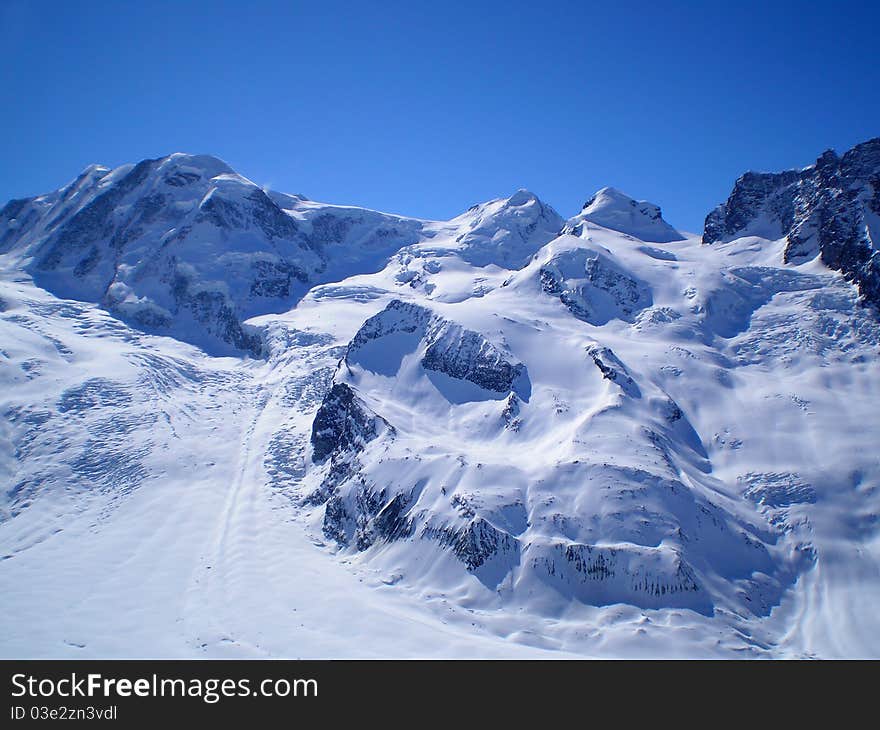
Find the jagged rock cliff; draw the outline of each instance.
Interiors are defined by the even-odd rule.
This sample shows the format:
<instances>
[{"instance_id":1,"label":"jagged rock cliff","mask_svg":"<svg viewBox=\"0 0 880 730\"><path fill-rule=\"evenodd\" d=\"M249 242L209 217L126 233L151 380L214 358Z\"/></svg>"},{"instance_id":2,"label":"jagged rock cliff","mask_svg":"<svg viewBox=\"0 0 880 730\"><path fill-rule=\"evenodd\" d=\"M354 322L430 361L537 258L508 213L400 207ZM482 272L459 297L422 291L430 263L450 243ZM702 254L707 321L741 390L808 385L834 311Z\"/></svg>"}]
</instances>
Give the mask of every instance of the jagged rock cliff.
<instances>
[{"instance_id":1,"label":"jagged rock cliff","mask_svg":"<svg viewBox=\"0 0 880 730\"><path fill-rule=\"evenodd\" d=\"M703 243L713 243L753 235L771 239L785 238L784 262L800 263L819 256L825 265L840 272L857 285L863 301L876 306L880 305L880 255L876 246L880 238L880 137L856 146L841 156L830 150L822 154L814 164L801 170L791 170L779 173L745 173L736 183L729 199L706 217Z\"/></svg>"},{"instance_id":2,"label":"jagged rock cliff","mask_svg":"<svg viewBox=\"0 0 880 730\"><path fill-rule=\"evenodd\" d=\"M433 313L428 308L394 299L383 311L366 321L348 346L345 360L346 364L359 364L375 372L398 373L400 351L395 348L402 343L400 335L407 336L408 342L420 348L420 365L426 371L442 374L454 380L465 381L493 394L505 395L513 391L528 398L528 377L525 367L500 350L481 335ZM385 362L380 362L379 357L385 358Z\"/></svg>"}]
</instances>

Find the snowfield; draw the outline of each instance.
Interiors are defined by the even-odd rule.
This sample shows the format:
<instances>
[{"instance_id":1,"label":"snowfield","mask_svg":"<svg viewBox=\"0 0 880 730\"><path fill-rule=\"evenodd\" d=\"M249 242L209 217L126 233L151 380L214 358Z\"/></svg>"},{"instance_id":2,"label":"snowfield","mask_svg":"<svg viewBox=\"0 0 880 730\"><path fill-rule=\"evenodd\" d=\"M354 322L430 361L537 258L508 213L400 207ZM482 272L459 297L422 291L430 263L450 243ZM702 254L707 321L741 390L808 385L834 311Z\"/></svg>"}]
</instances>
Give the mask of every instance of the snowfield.
<instances>
[{"instance_id":1,"label":"snowfield","mask_svg":"<svg viewBox=\"0 0 880 730\"><path fill-rule=\"evenodd\" d=\"M860 252L858 277L816 255L788 257L791 240L761 210L725 208L725 237L712 243L669 226L656 206L605 187L568 222L527 190L477 206L451 221L418 220L262 190L214 158L178 154L113 170L94 166L54 194L9 203L0 213L0 651L5 657L880 657L880 420L877 311L864 303L871 266Z\"/></svg>"}]
</instances>

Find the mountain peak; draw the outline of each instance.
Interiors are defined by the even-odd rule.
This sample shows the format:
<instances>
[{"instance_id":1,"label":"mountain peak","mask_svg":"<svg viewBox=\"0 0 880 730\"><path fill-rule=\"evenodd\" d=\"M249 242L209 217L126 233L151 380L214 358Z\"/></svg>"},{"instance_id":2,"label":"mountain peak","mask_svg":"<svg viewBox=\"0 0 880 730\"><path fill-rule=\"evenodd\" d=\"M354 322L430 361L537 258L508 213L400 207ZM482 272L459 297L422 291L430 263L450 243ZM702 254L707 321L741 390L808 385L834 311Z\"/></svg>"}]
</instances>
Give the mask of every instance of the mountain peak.
<instances>
[{"instance_id":1,"label":"mountain peak","mask_svg":"<svg viewBox=\"0 0 880 730\"><path fill-rule=\"evenodd\" d=\"M624 233L645 241L664 242L683 240L683 236L663 219L660 207L647 201L637 201L615 187L603 187L587 200L580 213L568 221L565 232L582 235L587 222Z\"/></svg>"},{"instance_id":2,"label":"mountain peak","mask_svg":"<svg viewBox=\"0 0 880 730\"><path fill-rule=\"evenodd\" d=\"M81 179L98 173L103 173L105 174L111 170L103 165L97 163L93 163L86 166L79 175L77 179Z\"/></svg>"},{"instance_id":3,"label":"mountain peak","mask_svg":"<svg viewBox=\"0 0 880 730\"><path fill-rule=\"evenodd\" d=\"M461 254L466 261L477 266L494 264L507 268L518 269L525 265L536 251L558 235L565 222L552 207L544 203L531 191L521 188L507 198L500 198L476 205L452 221L462 225L462 232L455 238L461 246Z\"/></svg>"},{"instance_id":4,"label":"mountain peak","mask_svg":"<svg viewBox=\"0 0 880 730\"><path fill-rule=\"evenodd\" d=\"M605 186L600 189L583 204L582 211L597 205L607 205L615 201L623 205L630 205L636 202L635 200L622 191L612 186Z\"/></svg>"},{"instance_id":5,"label":"mountain peak","mask_svg":"<svg viewBox=\"0 0 880 730\"><path fill-rule=\"evenodd\" d=\"M772 241L784 241L783 259L787 263L800 264L818 257L830 268L839 271L857 286L864 301L880 307L880 258L875 250L879 237L877 213L880 209L880 188L876 183L880 170L880 138L875 138L857 145L839 157L833 150L825 150L811 166L775 173L748 172L737 180L727 200L706 216L703 243L728 242L748 235Z\"/></svg>"},{"instance_id":6,"label":"mountain peak","mask_svg":"<svg viewBox=\"0 0 880 730\"><path fill-rule=\"evenodd\" d=\"M524 188L519 188L516 192L507 199L507 204L511 206L519 206L528 204L536 201L540 202L534 193Z\"/></svg>"},{"instance_id":7,"label":"mountain peak","mask_svg":"<svg viewBox=\"0 0 880 730\"><path fill-rule=\"evenodd\" d=\"M157 168L166 171L182 169L198 170L209 178L224 174L236 174L232 167L222 160L214 156L202 154L193 154L181 152L176 152L157 160Z\"/></svg>"}]
</instances>

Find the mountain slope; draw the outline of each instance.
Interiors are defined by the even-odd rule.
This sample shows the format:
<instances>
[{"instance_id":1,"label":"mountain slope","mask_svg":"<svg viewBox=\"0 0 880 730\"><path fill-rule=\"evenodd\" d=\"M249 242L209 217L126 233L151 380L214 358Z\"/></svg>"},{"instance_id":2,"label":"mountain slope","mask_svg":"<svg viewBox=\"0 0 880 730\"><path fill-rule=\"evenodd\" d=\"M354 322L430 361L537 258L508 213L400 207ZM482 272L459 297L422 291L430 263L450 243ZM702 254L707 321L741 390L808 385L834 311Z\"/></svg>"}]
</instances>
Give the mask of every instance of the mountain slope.
<instances>
[{"instance_id":1,"label":"mountain slope","mask_svg":"<svg viewBox=\"0 0 880 730\"><path fill-rule=\"evenodd\" d=\"M425 241L457 251L464 260L475 265L522 266L537 249L556 235L565 222L527 190L475 207L450 223L428 222L356 208L313 203L302 197L263 190L214 157L179 154L113 169L91 166L65 188L37 198L10 201L0 212L0 252L16 255L37 284L62 297L96 303L144 331L171 335L220 355L246 351L258 357L263 352L260 334L243 324L248 317L290 309L312 286L380 269L401 249Z\"/></svg>"},{"instance_id":2,"label":"mountain slope","mask_svg":"<svg viewBox=\"0 0 880 730\"><path fill-rule=\"evenodd\" d=\"M112 170L91 166L70 185L52 194L30 200L12 201L0 213L0 250L19 253L38 284L63 297L98 303L136 326L155 332L168 333L223 354L240 350L261 353L259 335L241 324L248 316L287 309L315 283L381 267L390 254L417 239L420 222L359 209L316 205L299 197L266 192L215 158L177 154Z\"/></svg>"},{"instance_id":3,"label":"mountain slope","mask_svg":"<svg viewBox=\"0 0 880 730\"><path fill-rule=\"evenodd\" d=\"M59 193L5 206L0 273L0 480L0 574L6 587L0 604L9 628L0 641L6 656L880 656L875 600L880 599L880 462L876 455L878 319L847 275L814 260L788 256L782 228L738 228L712 246L674 231L652 206L606 190L567 223L526 190L473 208L452 221L421 221L264 192L212 158L176 155L111 172L96 167ZM209 316L194 302L196 283L221 297ZM167 312L168 324L147 323L138 313L155 305ZM175 300L174 267L190 272L186 292ZM121 305L101 289L131 288ZM165 201L151 214L145 201L155 194Z\"/></svg>"}]
</instances>

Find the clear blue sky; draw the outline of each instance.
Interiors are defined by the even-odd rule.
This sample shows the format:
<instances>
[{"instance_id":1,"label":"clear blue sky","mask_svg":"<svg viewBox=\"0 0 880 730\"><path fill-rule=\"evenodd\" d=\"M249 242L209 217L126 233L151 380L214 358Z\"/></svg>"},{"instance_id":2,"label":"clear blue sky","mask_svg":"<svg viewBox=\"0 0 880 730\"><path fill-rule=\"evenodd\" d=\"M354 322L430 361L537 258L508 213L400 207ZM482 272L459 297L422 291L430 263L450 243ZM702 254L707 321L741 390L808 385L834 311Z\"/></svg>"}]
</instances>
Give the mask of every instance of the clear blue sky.
<instances>
[{"instance_id":1,"label":"clear blue sky","mask_svg":"<svg viewBox=\"0 0 880 730\"><path fill-rule=\"evenodd\" d=\"M872 2L606 2L347 2L169 2L0 0L0 201L56 189L93 161L111 166L180 151L213 153L259 184L329 202L357 204L420 217L447 218L478 202L527 187L569 217L597 187L610 185L662 205L666 219L685 230L698 230L707 211L726 197L735 178L747 169L773 170L810 164L828 146L841 151L880 133L880 3Z\"/></svg>"}]
</instances>

